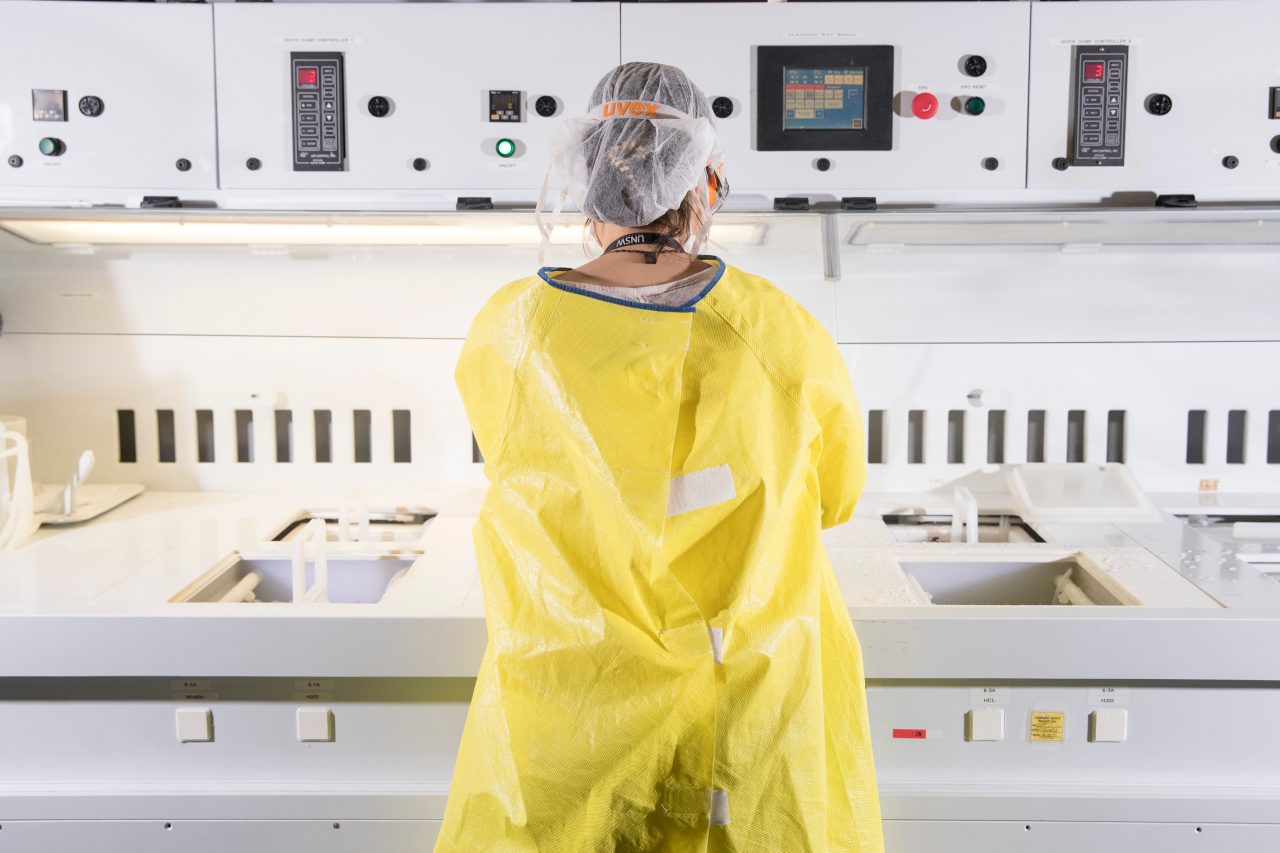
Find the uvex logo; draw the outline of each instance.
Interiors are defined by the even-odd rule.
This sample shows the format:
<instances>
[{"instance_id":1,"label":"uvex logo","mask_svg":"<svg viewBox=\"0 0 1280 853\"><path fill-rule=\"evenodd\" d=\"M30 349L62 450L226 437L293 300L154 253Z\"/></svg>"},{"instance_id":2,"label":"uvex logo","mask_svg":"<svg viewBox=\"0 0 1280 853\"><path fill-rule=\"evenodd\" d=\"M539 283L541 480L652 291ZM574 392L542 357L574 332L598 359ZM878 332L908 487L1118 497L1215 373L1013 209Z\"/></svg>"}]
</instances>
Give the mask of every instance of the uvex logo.
<instances>
[{"instance_id":1,"label":"uvex logo","mask_svg":"<svg viewBox=\"0 0 1280 853\"><path fill-rule=\"evenodd\" d=\"M648 115L656 115L659 107L659 103L653 102L629 101L612 101L604 104L604 117L631 115L637 116Z\"/></svg>"}]
</instances>

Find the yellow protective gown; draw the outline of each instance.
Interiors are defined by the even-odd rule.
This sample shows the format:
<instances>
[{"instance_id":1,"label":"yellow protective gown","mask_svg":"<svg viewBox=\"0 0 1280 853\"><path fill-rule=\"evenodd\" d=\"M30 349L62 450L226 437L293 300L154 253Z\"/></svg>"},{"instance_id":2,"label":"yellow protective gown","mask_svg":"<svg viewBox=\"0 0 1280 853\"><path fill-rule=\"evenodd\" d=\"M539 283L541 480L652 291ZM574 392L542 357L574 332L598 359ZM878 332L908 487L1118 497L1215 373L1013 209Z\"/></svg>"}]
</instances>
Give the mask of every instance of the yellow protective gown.
<instances>
[{"instance_id":1,"label":"yellow protective gown","mask_svg":"<svg viewBox=\"0 0 1280 853\"><path fill-rule=\"evenodd\" d=\"M859 646L820 537L820 529L848 520L865 479L864 438L846 366L829 334L793 300L763 280L708 258L720 271L696 302L679 309L618 301L555 281L553 269L503 287L479 312L455 372L491 483L474 532L490 636L466 722L436 853L558 853L882 851L882 839Z\"/></svg>"}]
</instances>

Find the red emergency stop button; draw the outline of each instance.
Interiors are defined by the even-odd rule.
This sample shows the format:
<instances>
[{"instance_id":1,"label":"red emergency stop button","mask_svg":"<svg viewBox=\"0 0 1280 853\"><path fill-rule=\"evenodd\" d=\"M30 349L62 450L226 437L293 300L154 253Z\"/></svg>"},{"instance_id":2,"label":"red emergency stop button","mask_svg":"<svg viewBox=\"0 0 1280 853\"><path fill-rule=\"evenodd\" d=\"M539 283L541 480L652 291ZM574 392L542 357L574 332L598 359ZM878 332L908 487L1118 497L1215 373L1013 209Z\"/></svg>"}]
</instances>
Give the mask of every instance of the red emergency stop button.
<instances>
[{"instance_id":1,"label":"red emergency stop button","mask_svg":"<svg viewBox=\"0 0 1280 853\"><path fill-rule=\"evenodd\" d=\"M914 96L911 107L913 113L917 118L924 119L929 119L935 116L938 111L938 100L936 96L931 93L925 92L921 92Z\"/></svg>"}]
</instances>

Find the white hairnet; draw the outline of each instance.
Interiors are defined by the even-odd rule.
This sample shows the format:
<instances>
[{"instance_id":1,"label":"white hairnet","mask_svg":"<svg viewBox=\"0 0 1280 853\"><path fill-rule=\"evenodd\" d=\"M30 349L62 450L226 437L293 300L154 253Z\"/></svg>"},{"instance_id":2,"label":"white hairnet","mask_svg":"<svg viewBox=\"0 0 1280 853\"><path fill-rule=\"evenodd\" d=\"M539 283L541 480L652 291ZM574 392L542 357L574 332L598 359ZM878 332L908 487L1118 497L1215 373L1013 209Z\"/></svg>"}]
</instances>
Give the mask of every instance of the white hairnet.
<instances>
[{"instance_id":1,"label":"white hairnet","mask_svg":"<svg viewBox=\"0 0 1280 853\"><path fill-rule=\"evenodd\" d=\"M695 252L705 238L711 215L725 194L723 182L716 184L720 197L713 208L707 186L711 172L718 168L721 154L707 99L679 68L655 63L626 63L610 71L594 88L587 117L567 120L552 140L548 176L554 171L566 184L556 205L557 213L566 195L590 219L624 227L638 227L650 224L680 206L691 190L698 190L693 198L701 227L688 237L687 250ZM539 215L545 204L545 188L538 205ZM544 238L549 237L549 227L544 227Z\"/></svg>"}]
</instances>

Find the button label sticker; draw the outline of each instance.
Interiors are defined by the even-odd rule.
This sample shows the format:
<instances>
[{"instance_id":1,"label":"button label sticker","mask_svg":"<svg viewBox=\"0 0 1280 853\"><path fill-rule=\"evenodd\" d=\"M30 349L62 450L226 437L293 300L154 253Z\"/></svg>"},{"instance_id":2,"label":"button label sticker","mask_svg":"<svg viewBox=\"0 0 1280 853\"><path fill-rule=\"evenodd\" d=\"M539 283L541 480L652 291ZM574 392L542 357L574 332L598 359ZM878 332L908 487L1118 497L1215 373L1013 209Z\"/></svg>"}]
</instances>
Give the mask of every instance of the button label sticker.
<instances>
[{"instance_id":1,"label":"button label sticker","mask_svg":"<svg viewBox=\"0 0 1280 853\"><path fill-rule=\"evenodd\" d=\"M1032 710L1030 716L1029 738L1033 742L1060 742L1064 741L1065 717L1065 712L1057 711L1036 711Z\"/></svg>"},{"instance_id":2,"label":"button label sticker","mask_svg":"<svg viewBox=\"0 0 1280 853\"><path fill-rule=\"evenodd\" d=\"M1011 698L1011 690L1007 687L976 687L970 689L971 704L975 706L990 705L1008 705Z\"/></svg>"},{"instance_id":3,"label":"button label sticker","mask_svg":"<svg viewBox=\"0 0 1280 853\"><path fill-rule=\"evenodd\" d=\"M1129 691L1128 687L1093 687L1088 689L1088 704L1092 706L1108 706L1127 705Z\"/></svg>"}]
</instances>

